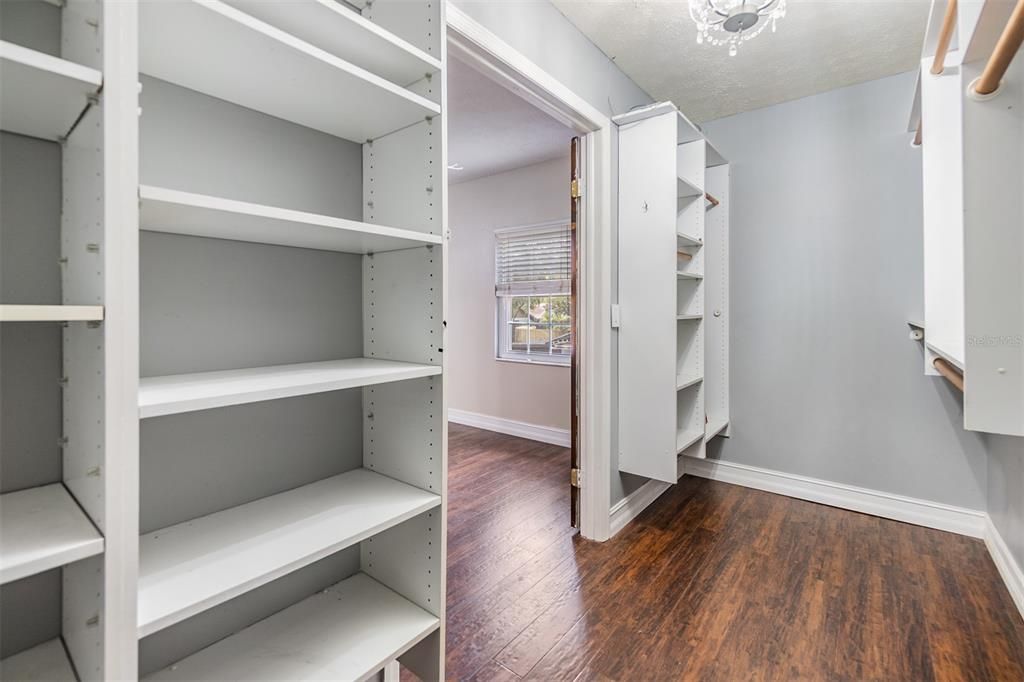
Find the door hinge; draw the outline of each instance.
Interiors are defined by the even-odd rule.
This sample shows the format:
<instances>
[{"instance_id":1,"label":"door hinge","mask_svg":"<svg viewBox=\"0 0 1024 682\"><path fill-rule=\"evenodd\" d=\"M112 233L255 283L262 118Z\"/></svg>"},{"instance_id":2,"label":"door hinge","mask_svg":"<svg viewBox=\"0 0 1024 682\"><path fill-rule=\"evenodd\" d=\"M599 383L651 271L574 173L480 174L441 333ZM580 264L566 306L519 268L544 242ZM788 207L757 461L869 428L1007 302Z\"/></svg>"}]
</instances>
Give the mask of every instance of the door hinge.
<instances>
[{"instance_id":1,"label":"door hinge","mask_svg":"<svg viewBox=\"0 0 1024 682\"><path fill-rule=\"evenodd\" d=\"M578 179L573 179L571 182L571 186L570 190L571 194L571 198L575 199L581 197L581 191L580 184Z\"/></svg>"},{"instance_id":2,"label":"door hinge","mask_svg":"<svg viewBox=\"0 0 1024 682\"><path fill-rule=\"evenodd\" d=\"M572 468L570 471L570 482L572 487L582 488L583 476L582 471L578 468Z\"/></svg>"}]
</instances>

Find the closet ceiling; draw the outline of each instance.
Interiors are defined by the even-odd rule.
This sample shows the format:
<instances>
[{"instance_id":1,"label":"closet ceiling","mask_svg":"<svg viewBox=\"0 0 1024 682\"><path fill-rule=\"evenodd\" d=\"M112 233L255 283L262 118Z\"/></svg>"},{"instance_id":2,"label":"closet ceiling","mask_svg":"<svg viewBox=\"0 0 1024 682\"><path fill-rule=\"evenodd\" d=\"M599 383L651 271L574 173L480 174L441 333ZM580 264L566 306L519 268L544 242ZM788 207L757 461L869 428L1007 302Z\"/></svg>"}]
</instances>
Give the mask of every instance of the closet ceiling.
<instances>
[{"instance_id":1,"label":"closet ceiling","mask_svg":"<svg viewBox=\"0 0 1024 682\"><path fill-rule=\"evenodd\" d=\"M696 44L696 31L685 0L606 0L598 3L578 0L552 0L559 10L656 100L671 100L695 122L706 121L914 69L918 65L930 3L926 0L789 0L787 16L779 22L776 34L770 29L741 46L738 56L728 57L727 48Z\"/></svg>"},{"instance_id":2,"label":"closet ceiling","mask_svg":"<svg viewBox=\"0 0 1024 682\"><path fill-rule=\"evenodd\" d=\"M551 117L462 62L450 58L448 72L448 164L460 164L464 170L449 169L449 182L453 184L565 156L568 170L569 142L574 132Z\"/></svg>"}]
</instances>

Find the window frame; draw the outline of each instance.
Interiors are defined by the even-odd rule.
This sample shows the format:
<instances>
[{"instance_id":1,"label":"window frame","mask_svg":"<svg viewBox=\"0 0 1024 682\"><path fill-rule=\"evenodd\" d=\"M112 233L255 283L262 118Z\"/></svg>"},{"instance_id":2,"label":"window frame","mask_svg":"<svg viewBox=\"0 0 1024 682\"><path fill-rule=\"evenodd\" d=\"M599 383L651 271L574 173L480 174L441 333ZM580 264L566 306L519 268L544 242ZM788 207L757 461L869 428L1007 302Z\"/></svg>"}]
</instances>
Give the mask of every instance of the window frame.
<instances>
[{"instance_id":1,"label":"window frame","mask_svg":"<svg viewBox=\"0 0 1024 682\"><path fill-rule=\"evenodd\" d=\"M504 236L517 233L529 233L556 229L569 231L571 221L568 218L542 223L497 229L494 233L494 280L496 284L495 298L494 352L496 361L560 367L570 367L572 354L556 354L551 352L550 343L552 329L563 326L572 327L571 292L571 281L567 279L566 291L562 293L531 291L525 290L518 293L498 293L497 288L499 247ZM511 317L511 307L513 298L540 298L565 297L570 299L569 321L565 322L557 322L550 320L534 325L527 322L528 326L548 328L549 348L547 353L511 350L510 339L510 332L514 322Z\"/></svg>"}]
</instances>

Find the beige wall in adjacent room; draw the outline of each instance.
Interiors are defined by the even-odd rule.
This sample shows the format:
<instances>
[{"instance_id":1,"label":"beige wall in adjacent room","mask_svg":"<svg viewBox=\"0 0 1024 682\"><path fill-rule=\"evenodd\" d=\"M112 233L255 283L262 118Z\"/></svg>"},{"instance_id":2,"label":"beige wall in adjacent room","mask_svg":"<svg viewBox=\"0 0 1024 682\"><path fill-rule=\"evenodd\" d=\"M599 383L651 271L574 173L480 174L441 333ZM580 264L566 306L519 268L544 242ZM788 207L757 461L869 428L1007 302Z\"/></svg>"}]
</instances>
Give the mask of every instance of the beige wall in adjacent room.
<instances>
[{"instance_id":1,"label":"beige wall in adjacent room","mask_svg":"<svg viewBox=\"0 0 1024 682\"><path fill-rule=\"evenodd\" d=\"M497 360L495 356L496 299L494 293L494 233L496 229L549 222L568 218L568 150L564 158L452 185L449 192L449 222L452 235L449 250L449 287L447 340L449 408L542 426L568 429L570 410L570 375L568 367L535 365Z\"/></svg>"}]
</instances>

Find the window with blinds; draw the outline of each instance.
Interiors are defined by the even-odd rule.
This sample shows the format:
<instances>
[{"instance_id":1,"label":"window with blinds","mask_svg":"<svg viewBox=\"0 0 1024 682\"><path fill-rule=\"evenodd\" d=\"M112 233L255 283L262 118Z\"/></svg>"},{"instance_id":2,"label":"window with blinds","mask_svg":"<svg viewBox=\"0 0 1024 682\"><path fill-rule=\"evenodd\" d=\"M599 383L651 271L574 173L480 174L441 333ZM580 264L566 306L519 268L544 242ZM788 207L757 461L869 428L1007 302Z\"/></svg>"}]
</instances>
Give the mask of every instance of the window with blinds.
<instances>
[{"instance_id":1,"label":"window with blinds","mask_svg":"<svg viewBox=\"0 0 1024 682\"><path fill-rule=\"evenodd\" d=\"M498 306L497 355L499 359L560 364L568 364L571 356L571 245L568 221L537 226L496 231L495 256L495 292Z\"/></svg>"}]
</instances>

